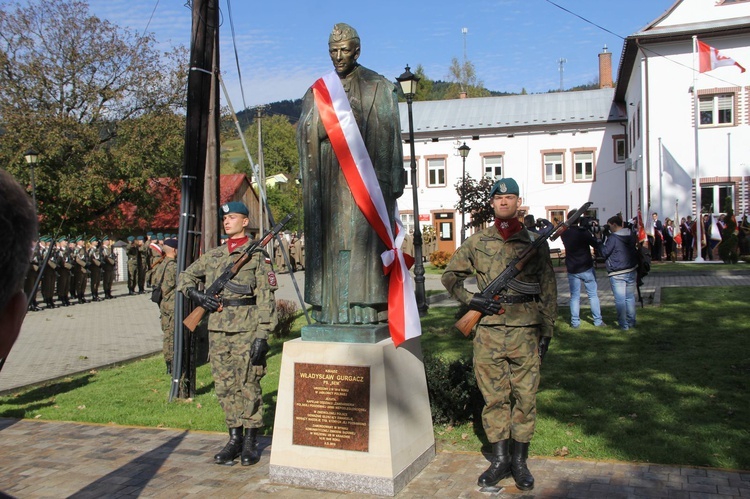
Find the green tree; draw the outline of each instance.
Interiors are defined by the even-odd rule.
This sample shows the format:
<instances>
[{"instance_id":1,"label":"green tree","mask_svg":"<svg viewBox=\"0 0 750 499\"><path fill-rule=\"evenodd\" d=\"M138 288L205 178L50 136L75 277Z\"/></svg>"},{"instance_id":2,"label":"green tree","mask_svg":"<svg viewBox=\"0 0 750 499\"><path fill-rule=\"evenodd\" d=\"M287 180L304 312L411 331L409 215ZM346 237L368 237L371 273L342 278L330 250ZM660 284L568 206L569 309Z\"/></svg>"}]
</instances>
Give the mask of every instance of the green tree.
<instances>
[{"instance_id":1,"label":"green tree","mask_svg":"<svg viewBox=\"0 0 750 499\"><path fill-rule=\"evenodd\" d=\"M462 65L455 56L451 62L449 70L449 78L452 83L445 96L446 99L452 99L459 98L462 92L466 92L467 97L486 97L491 95L489 91L484 88L482 81L478 79L473 62L466 60Z\"/></svg>"},{"instance_id":2,"label":"green tree","mask_svg":"<svg viewBox=\"0 0 750 499\"><path fill-rule=\"evenodd\" d=\"M184 141L184 127L178 127L184 105L187 51L183 46L163 54L155 51L153 34L140 36L89 14L87 3L77 0L44 1L32 0L23 6L18 3L3 6L0 16L0 162L21 182L29 182L29 171L23 161L24 151L31 146L41 154L35 169L38 205L43 231L49 231L59 226L66 231L84 230L90 221L123 201L130 201L139 206L151 197L145 187L149 178L162 175L178 176L183 146L175 135ZM138 154L134 159L126 151Z\"/></svg>"},{"instance_id":3,"label":"green tree","mask_svg":"<svg viewBox=\"0 0 750 499\"><path fill-rule=\"evenodd\" d=\"M263 157L266 176L270 176L279 173L285 174L291 178L297 178L299 174L299 164L295 128L285 116L278 115L265 116L260 119L263 144ZM258 122L257 117L244 133L246 141L254 162L258 163ZM245 164L245 173L251 176L253 171L249 168L249 164Z\"/></svg>"},{"instance_id":4,"label":"green tree","mask_svg":"<svg viewBox=\"0 0 750 499\"><path fill-rule=\"evenodd\" d=\"M484 176L478 181L467 174L464 178L457 181L455 186L459 199L455 206L457 210L461 211L461 198L465 195L464 202L466 213L471 215L467 221L467 227L481 228L494 219L494 212L488 200L490 191L495 181L492 177Z\"/></svg>"}]
</instances>

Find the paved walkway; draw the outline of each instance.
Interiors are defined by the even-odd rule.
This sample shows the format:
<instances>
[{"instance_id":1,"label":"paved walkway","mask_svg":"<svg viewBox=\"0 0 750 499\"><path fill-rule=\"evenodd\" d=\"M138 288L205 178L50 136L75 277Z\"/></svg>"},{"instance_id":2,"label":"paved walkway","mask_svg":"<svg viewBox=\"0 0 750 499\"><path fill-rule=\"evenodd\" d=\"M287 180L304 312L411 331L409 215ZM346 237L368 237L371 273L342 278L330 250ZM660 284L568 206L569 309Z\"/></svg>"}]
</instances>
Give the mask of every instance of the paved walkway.
<instances>
[{"instance_id":1,"label":"paved walkway","mask_svg":"<svg viewBox=\"0 0 750 499\"><path fill-rule=\"evenodd\" d=\"M268 477L271 439L263 439L263 459L255 467L225 467L212 464L211 457L225 442L225 434L26 420L0 419L0 490L17 498L68 497L183 497L209 494L220 498L267 494L282 497L365 497L359 494L333 493L272 484ZM734 497L750 498L750 473L680 466L669 466L532 457L529 464L537 482L531 494L518 491L511 480L502 481L499 488L479 490L475 480L488 464L482 454L439 451L435 459L397 496L405 498L434 497L455 498L486 497L553 497L588 498L614 497L705 498ZM20 337L0 375L0 392L151 354L162 350L157 308L145 295L127 296L125 287L116 286L114 300L29 313ZM726 273L680 275L650 274L642 291L648 303L659 303L662 287L673 286L750 285L750 273ZM281 275L278 298L295 299L295 292L288 275ZM604 307L612 305L608 282L601 272L600 293ZM557 276L561 304L567 304L567 281L564 273ZM426 290L442 290L438 276L427 275ZM430 296L431 306L454 304L443 295Z\"/></svg>"}]
</instances>

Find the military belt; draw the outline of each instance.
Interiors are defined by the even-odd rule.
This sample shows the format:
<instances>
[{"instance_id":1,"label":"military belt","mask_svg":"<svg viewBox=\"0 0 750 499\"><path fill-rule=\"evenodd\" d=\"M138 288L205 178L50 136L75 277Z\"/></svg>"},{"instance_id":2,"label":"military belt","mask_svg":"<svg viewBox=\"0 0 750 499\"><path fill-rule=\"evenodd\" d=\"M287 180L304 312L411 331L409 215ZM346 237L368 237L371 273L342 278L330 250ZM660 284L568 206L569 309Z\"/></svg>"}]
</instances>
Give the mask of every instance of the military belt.
<instances>
[{"instance_id":1,"label":"military belt","mask_svg":"<svg viewBox=\"0 0 750 499\"><path fill-rule=\"evenodd\" d=\"M512 304L525 303L530 302L535 300L535 295L498 295L494 300L501 303Z\"/></svg>"},{"instance_id":2,"label":"military belt","mask_svg":"<svg viewBox=\"0 0 750 499\"><path fill-rule=\"evenodd\" d=\"M222 299L222 305L226 307L227 306L247 306L256 304L256 297L248 297L250 298L230 299Z\"/></svg>"}]
</instances>

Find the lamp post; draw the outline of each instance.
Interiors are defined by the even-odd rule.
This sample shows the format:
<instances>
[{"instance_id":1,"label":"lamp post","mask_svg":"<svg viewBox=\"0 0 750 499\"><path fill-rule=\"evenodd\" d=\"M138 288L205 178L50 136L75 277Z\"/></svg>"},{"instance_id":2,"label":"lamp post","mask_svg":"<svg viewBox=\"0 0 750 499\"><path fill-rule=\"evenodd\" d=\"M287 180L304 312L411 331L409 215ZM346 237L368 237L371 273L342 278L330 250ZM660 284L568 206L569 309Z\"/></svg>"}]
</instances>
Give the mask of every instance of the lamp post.
<instances>
[{"instance_id":1,"label":"lamp post","mask_svg":"<svg viewBox=\"0 0 750 499\"><path fill-rule=\"evenodd\" d=\"M25 160L30 167L31 177L32 197L34 205L34 208L36 211L37 207L35 189L35 182L34 167L38 160L38 155L37 151L32 148L29 148L24 155Z\"/></svg>"},{"instance_id":2,"label":"lamp post","mask_svg":"<svg viewBox=\"0 0 750 499\"><path fill-rule=\"evenodd\" d=\"M462 170L461 200L461 243L465 242L465 178L466 174L465 173L466 157L468 156L470 149L464 141L463 145L458 148L459 153L462 158L463 163Z\"/></svg>"},{"instance_id":3,"label":"lamp post","mask_svg":"<svg viewBox=\"0 0 750 499\"><path fill-rule=\"evenodd\" d=\"M413 215L415 223L414 232L414 251L415 265L414 269L415 279L415 292L418 310L420 317L425 316L428 310L428 306L426 302L424 267L422 259L422 235L419 222L416 163L415 154L412 104L415 93L416 94L419 77L411 73L409 66L407 65L403 74L396 78L406 99L408 112L410 154L410 164L412 184L413 204Z\"/></svg>"}]
</instances>

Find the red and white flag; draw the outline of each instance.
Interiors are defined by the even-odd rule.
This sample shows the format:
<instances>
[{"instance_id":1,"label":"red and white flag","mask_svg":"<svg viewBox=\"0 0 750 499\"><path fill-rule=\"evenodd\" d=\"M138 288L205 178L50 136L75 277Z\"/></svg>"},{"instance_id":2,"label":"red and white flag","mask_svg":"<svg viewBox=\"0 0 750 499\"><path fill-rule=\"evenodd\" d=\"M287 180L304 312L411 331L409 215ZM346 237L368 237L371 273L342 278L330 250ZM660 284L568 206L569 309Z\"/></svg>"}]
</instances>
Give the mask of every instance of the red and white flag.
<instances>
[{"instance_id":1,"label":"red and white flag","mask_svg":"<svg viewBox=\"0 0 750 499\"><path fill-rule=\"evenodd\" d=\"M737 66L744 74L745 68L733 59L727 56L722 55L719 50L704 43L698 40L699 72L702 73L713 70L719 67L726 66Z\"/></svg>"}]
</instances>

